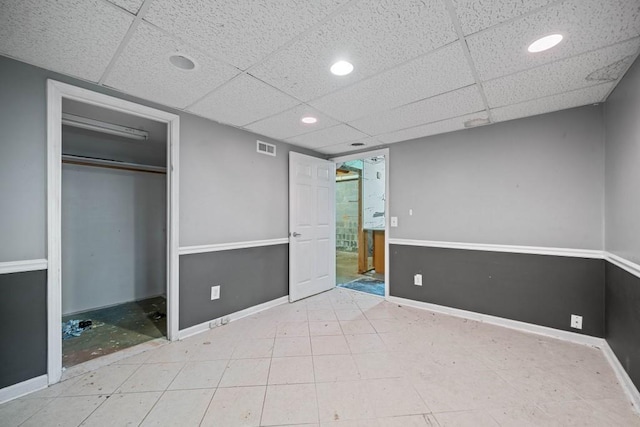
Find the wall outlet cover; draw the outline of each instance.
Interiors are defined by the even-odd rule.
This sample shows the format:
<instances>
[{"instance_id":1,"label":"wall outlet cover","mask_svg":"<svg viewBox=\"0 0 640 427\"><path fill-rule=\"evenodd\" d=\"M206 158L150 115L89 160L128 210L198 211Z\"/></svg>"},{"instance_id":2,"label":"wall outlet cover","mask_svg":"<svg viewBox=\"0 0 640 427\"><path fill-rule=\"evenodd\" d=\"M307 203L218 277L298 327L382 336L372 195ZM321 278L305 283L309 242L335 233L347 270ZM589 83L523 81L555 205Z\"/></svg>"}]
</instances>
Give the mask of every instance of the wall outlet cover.
<instances>
[{"instance_id":1,"label":"wall outlet cover","mask_svg":"<svg viewBox=\"0 0 640 427\"><path fill-rule=\"evenodd\" d=\"M212 286L211 289L211 300L216 300L220 298L220 285L216 285L218 286Z\"/></svg>"},{"instance_id":2,"label":"wall outlet cover","mask_svg":"<svg viewBox=\"0 0 640 427\"><path fill-rule=\"evenodd\" d=\"M391 217L391 227L397 227L398 225L398 217Z\"/></svg>"},{"instance_id":3,"label":"wall outlet cover","mask_svg":"<svg viewBox=\"0 0 640 427\"><path fill-rule=\"evenodd\" d=\"M415 274L414 277L414 285L418 286L422 286L422 274Z\"/></svg>"},{"instance_id":4,"label":"wall outlet cover","mask_svg":"<svg viewBox=\"0 0 640 427\"><path fill-rule=\"evenodd\" d=\"M582 316L572 314L571 317L571 327L577 329L582 329L582 323L583 319Z\"/></svg>"}]
</instances>

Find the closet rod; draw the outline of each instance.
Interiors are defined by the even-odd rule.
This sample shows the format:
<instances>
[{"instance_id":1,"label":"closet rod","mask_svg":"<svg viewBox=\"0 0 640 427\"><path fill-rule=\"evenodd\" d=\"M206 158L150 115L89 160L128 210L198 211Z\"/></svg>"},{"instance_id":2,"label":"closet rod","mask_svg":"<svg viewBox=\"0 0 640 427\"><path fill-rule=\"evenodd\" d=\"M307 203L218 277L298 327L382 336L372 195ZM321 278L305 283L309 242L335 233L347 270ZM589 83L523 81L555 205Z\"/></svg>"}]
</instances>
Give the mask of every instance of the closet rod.
<instances>
[{"instance_id":1,"label":"closet rod","mask_svg":"<svg viewBox=\"0 0 640 427\"><path fill-rule=\"evenodd\" d=\"M166 174L166 167L144 165L140 164L117 161L80 156L62 154L62 163L73 164L77 165L98 167L114 169L134 171L162 174Z\"/></svg>"}]
</instances>

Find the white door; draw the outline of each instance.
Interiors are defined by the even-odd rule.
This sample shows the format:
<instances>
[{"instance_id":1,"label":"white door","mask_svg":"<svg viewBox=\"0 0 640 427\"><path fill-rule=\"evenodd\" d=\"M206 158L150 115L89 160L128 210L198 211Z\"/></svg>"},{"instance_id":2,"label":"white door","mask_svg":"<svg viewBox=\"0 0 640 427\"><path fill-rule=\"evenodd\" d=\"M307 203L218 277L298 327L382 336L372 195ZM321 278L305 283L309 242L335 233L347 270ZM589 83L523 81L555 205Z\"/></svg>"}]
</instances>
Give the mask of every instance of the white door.
<instances>
[{"instance_id":1,"label":"white door","mask_svg":"<svg viewBox=\"0 0 640 427\"><path fill-rule=\"evenodd\" d=\"M289 298L291 302L331 289L335 286L335 163L314 157L290 152L289 164Z\"/></svg>"}]
</instances>

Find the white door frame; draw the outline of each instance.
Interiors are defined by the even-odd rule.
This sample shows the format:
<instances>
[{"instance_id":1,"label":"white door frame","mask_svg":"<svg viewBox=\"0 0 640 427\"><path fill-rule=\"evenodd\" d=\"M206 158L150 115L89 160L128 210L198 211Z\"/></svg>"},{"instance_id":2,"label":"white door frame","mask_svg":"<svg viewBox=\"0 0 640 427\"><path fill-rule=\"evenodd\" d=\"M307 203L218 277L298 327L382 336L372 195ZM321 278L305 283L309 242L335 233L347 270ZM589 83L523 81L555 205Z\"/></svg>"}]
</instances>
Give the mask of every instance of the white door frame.
<instances>
[{"instance_id":1,"label":"white door frame","mask_svg":"<svg viewBox=\"0 0 640 427\"><path fill-rule=\"evenodd\" d=\"M62 99L69 99L165 123L167 124L167 285L167 338L172 341L178 339L179 322L178 324L179 294L178 271L179 261L178 254L179 242L178 238L179 142L179 116L174 114L49 79L47 83L47 256L48 264L47 295L48 347L47 370L49 385L60 381L62 373L62 339L61 326L62 310L61 303L62 297L61 268L62 264L61 251L61 209Z\"/></svg>"},{"instance_id":2,"label":"white door frame","mask_svg":"<svg viewBox=\"0 0 640 427\"><path fill-rule=\"evenodd\" d=\"M361 159L378 156L385 156L385 298L389 297L389 229L390 225L389 194L389 184L390 178L389 169L389 149L387 148L375 150L331 158L328 160L335 162L342 162Z\"/></svg>"}]
</instances>

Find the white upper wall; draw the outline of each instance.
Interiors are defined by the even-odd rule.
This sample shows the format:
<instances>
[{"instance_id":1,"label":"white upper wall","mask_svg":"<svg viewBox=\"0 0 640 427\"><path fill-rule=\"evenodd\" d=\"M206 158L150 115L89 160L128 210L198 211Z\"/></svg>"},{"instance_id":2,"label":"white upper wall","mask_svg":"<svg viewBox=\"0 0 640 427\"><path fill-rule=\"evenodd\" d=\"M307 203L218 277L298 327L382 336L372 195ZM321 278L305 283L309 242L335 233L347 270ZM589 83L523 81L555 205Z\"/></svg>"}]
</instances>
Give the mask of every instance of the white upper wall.
<instances>
[{"instance_id":1,"label":"white upper wall","mask_svg":"<svg viewBox=\"0 0 640 427\"><path fill-rule=\"evenodd\" d=\"M590 106L395 144L390 148L390 215L399 217L399 228L391 228L391 238L397 238L472 243L602 250L604 168L603 123L601 107Z\"/></svg>"},{"instance_id":2,"label":"white upper wall","mask_svg":"<svg viewBox=\"0 0 640 427\"><path fill-rule=\"evenodd\" d=\"M605 244L606 250L633 262L640 263L640 64L637 60L609 98L605 106L606 148L606 209Z\"/></svg>"}]
</instances>

